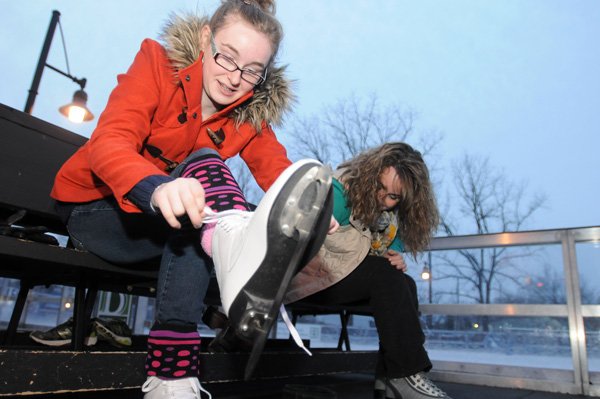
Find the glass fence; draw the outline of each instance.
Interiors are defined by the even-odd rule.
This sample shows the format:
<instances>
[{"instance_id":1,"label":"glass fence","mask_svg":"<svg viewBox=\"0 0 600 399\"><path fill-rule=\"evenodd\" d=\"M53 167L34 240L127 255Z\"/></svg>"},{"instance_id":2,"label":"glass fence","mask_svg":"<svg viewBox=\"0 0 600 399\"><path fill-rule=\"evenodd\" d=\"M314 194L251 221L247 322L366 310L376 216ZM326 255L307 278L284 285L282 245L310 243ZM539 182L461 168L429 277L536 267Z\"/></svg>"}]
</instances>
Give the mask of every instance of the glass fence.
<instances>
[{"instance_id":1,"label":"glass fence","mask_svg":"<svg viewBox=\"0 0 600 399\"><path fill-rule=\"evenodd\" d=\"M428 281L418 280L422 312L427 333L427 348L433 360L437 378L448 381L528 388L539 390L600 396L600 390L596 386L600 379L600 246L600 227L522 232L487 235L435 238L425 261L432 276Z\"/></svg>"},{"instance_id":2,"label":"glass fence","mask_svg":"<svg viewBox=\"0 0 600 399\"><path fill-rule=\"evenodd\" d=\"M600 227L434 238L430 250L416 259L408 259L409 273L417 282L422 323L426 336L426 347L434 364L433 378L445 381L600 396L600 322ZM21 323L21 329L48 329L71 317L74 289L67 286L36 287L30 294ZM136 334L147 334L153 319L154 300L112 293L100 293L94 316L117 317L127 322ZM296 325L302 337L309 340L312 348L335 348L338 344L340 329L339 315L324 316L303 316ZM372 317L351 316L348 330L351 350L377 350L378 338ZM18 289L18 281L0 278L0 326L7 326ZM280 322L271 336L285 339L289 332ZM215 335L207 326L200 326L202 336Z\"/></svg>"}]
</instances>

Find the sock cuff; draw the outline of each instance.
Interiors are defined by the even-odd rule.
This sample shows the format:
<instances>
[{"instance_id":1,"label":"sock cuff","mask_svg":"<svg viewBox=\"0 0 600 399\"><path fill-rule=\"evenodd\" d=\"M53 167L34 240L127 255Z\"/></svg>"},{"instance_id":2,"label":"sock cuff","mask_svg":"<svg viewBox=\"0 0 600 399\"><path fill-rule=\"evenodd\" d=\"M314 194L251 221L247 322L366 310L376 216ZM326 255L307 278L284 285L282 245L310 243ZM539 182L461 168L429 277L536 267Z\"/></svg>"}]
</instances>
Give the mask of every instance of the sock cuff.
<instances>
[{"instance_id":1,"label":"sock cuff","mask_svg":"<svg viewBox=\"0 0 600 399\"><path fill-rule=\"evenodd\" d=\"M156 321L153 325L150 332L162 330L167 330L176 332L180 333L197 332L197 325L189 323L185 324L165 323L160 322Z\"/></svg>"}]
</instances>

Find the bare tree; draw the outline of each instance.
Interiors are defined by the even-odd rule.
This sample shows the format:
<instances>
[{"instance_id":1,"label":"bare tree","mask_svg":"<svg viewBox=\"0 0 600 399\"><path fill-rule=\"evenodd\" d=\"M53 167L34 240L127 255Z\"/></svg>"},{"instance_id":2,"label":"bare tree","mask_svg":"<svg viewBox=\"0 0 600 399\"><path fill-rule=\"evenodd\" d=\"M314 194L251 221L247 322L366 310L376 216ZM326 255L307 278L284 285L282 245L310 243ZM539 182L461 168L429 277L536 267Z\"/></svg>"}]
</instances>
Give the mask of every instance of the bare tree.
<instances>
[{"instance_id":1,"label":"bare tree","mask_svg":"<svg viewBox=\"0 0 600 399\"><path fill-rule=\"evenodd\" d=\"M330 165L335 166L344 160L348 159L367 149L392 141L406 141L410 140L416 142L415 146L425 155L431 152L438 145L442 138L440 132L432 131L422 134L416 134L415 129L416 113L397 104L382 106L376 94L372 94L365 99L360 99L355 96L348 97L340 100L332 106L327 107L316 116L300 117L295 117L287 127L291 141L288 146L292 155L299 157L310 157Z\"/></svg>"},{"instance_id":2,"label":"bare tree","mask_svg":"<svg viewBox=\"0 0 600 399\"><path fill-rule=\"evenodd\" d=\"M543 194L535 194L528 199L525 183L509 180L504 172L491 166L488 158L466 155L459 161L454 163L452 168L453 182L452 188L455 195L447 195L446 209L442 212L441 231L449 236L460 234L485 234L520 231L547 200ZM435 256L441 267L437 268L441 274L436 278L454 279L461 284L460 295L478 303L491 303L494 293L499 295L503 282L507 280L518 286L521 282L522 273L518 267L522 259L532 257L534 250L527 248L512 248L502 247L471 250L461 250L451 253L442 253Z\"/></svg>"},{"instance_id":3,"label":"bare tree","mask_svg":"<svg viewBox=\"0 0 600 399\"><path fill-rule=\"evenodd\" d=\"M414 141L413 145L426 157L431 155L443 138L440 132L432 130L416 133L415 128L416 113L399 105L380 106L377 95L373 94L362 100L354 96L341 100L332 106L326 108L316 116L296 116L287 120L283 130L286 134L281 137L292 159L311 158L334 167L344 160L348 159L362 151L390 141ZM258 203L263 194L255 182L247 167L239 157L228 160L228 165L249 201ZM427 165L434 175L435 160L430 160Z\"/></svg>"}]
</instances>

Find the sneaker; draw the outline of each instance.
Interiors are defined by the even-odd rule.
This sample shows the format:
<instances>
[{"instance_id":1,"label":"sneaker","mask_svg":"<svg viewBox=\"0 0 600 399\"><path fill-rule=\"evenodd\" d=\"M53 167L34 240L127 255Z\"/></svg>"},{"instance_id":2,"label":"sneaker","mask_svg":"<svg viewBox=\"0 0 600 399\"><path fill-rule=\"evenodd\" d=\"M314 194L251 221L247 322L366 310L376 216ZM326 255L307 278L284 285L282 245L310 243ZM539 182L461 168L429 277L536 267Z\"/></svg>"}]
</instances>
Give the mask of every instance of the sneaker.
<instances>
[{"instance_id":1,"label":"sneaker","mask_svg":"<svg viewBox=\"0 0 600 399\"><path fill-rule=\"evenodd\" d=\"M433 398L452 399L448 395L439 388L422 373L418 373L411 376L392 379L388 379L386 382L387 387L386 392L386 398L399 399L429 399Z\"/></svg>"},{"instance_id":2,"label":"sneaker","mask_svg":"<svg viewBox=\"0 0 600 399\"><path fill-rule=\"evenodd\" d=\"M374 399L386 399L386 385L385 378L383 377L376 377L374 387Z\"/></svg>"},{"instance_id":3,"label":"sneaker","mask_svg":"<svg viewBox=\"0 0 600 399\"><path fill-rule=\"evenodd\" d=\"M29 335L31 339L41 344L49 346L63 346L71 343L73 334L73 318L71 317L65 322L47 331L32 331ZM89 346L95 345L97 342L97 335L93 328L89 327L88 333L84 339L84 345Z\"/></svg>"},{"instance_id":4,"label":"sneaker","mask_svg":"<svg viewBox=\"0 0 600 399\"><path fill-rule=\"evenodd\" d=\"M285 170L266 193L254 212L231 210L212 215L217 219L212 239L212 255L221 296L221 304L236 334L254 345L246 370L246 380L263 347L268 333L277 317L283 297L294 274L301 267L312 247L320 247L325 238L331 215L331 191L332 175L330 169L313 160L304 160L295 163Z\"/></svg>"},{"instance_id":5,"label":"sneaker","mask_svg":"<svg viewBox=\"0 0 600 399\"><path fill-rule=\"evenodd\" d=\"M211 394L201 386L199 380L195 377L167 380L163 380L157 377L150 376L142 386L142 392L144 392L144 399L169 399L173 398L182 399L202 399L201 393L203 392L211 399Z\"/></svg>"},{"instance_id":6,"label":"sneaker","mask_svg":"<svg viewBox=\"0 0 600 399\"><path fill-rule=\"evenodd\" d=\"M105 319L95 318L93 321L93 326L100 340L107 342L116 347L128 347L132 345L132 333L128 325L120 319Z\"/></svg>"}]
</instances>

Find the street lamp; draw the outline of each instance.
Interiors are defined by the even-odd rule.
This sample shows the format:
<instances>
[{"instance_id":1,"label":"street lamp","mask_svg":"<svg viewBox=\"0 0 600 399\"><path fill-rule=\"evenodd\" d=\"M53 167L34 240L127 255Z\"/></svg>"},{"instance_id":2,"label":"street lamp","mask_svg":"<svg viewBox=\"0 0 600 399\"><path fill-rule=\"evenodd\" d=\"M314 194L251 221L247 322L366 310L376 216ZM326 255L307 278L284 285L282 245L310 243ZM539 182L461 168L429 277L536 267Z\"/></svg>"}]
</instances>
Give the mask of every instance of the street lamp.
<instances>
[{"instance_id":1,"label":"street lamp","mask_svg":"<svg viewBox=\"0 0 600 399\"><path fill-rule=\"evenodd\" d=\"M31 114L41 79L44 67L48 67L64 76L69 78L80 86L80 90L75 91L72 102L59 108L59 112L68 118L73 122L78 123L92 120L94 117L90 110L86 107L87 95L84 90L86 83L86 78L79 79L71 75L70 73L67 55L61 28L61 36L63 39L63 46L65 49L65 56L68 72L64 72L46 63L57 24L60 24L60 12L54 10L42 49L26 103L24 112Z\"/></svg>"},{"instance_id":2,"label":"street lamp","mask_svg":"<svg viewBox=\"0 0 600 399\"><path fill-rule=\"evenodd\" d=\"M430 250L428 253L428 261L424 263L424 267L421 273L421 276L423 280L427 280L428 282L428 287L429 291L428 293L429 299L429 303L432 303L432 276L433 278L432 271L432 255Z\"/></svg>"}]
</instances>

